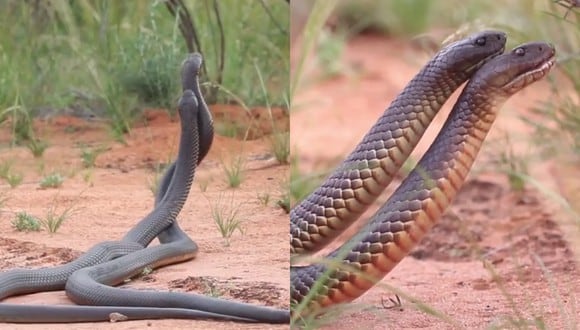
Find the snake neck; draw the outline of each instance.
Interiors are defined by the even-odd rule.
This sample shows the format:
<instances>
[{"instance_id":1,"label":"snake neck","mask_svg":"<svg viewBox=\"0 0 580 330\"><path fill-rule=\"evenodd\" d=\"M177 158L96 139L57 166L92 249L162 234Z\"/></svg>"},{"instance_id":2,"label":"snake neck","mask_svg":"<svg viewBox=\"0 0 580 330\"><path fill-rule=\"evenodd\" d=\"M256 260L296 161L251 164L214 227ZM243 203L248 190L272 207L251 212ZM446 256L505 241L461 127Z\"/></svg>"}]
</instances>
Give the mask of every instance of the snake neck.
<instances>
[{"instance_id":1,"label":"snake neck","mask_svg":"<svg viewBox=\"0 0 580 330\"><path fill-rule=\"evenodd\" d=\"M188 196L195 172L199 153L199 145L198 124L197 120L198 116L198 109L196 104L195 107L187 106L187 109L180 109L181 132L178 155L176 160L172 178L169 182L166 192L150 214L149 214L126 234L122 240L136 242L144 246L148 245L159 233L172 224L181 210ZM195 98L194 94L187 90L184 95Z\"/></svg>"},{"instance_id":2,"label":"snake neck","mask_svg":"<svg viewBox=\"0 0 580 330\"><path fill-rule=\"evenodd\" d=\"M199 165L208 153L211 148L213 142L214 134L213 118L211 113L206 103L200 88L199 79L196 75L195 79L193 91L199 103L199 110L197 120L199 128L198 127L199 135L199 155L197 160Z\"/></svg>"},{"instance_id":3,"label":"snake neck","mask_svg":"<svg viewBox=\"0 0 580 330\"><path fill-rule=\"evenodd\" d=\"M354 254L346 257L347 260L357 260L356 253L367 252L369 248L358 242L367 242L377 240L372 237L388 231L399 231L408 229L406 223L414 224L416 217L412 212L427 212L430 219L438 219L453 200L466 178L496 117L498 107L503 103L503 99L487 97L483 97L477 88L469 88L462 94L440 132L423 157L395 191L392 196L377 212L371 219L365 230L360 231L370 233L353 237L346 245L351 244L355 246L352 250ZM335 256L340 253L337 249L329 256Z\"/></svg>"},{"instance_id":4,"label":"snake neck","mask_svg":"<svg viewBox=\"0 0 580 330\"><path fill-rule=\"evenodd\" d=\"M201 91L199 80L199 72L201 67L202 59L199 53L192 54L184 63L182 70L182 87L183 91L189 90L193 91L198 103L197 129L199 137L199 153L197 159L198 166L208 153L213 142L214 134L213 118ZM155 200L155 207L159 204L165 195L172 180L174 180L175 169L177 162L173 162L167 169L164 175L159 182Z\"/></svg>"},{"instance_id":5,"label":"snake neck","mask_svg":"<svg viewBox=\"0 0 580 330\"><path fill-rule=\"evenodd\" d=\"M468 79L469 74L465 72L458 72L450 70L447 65L441 65L441 53L426 65L406 86L400 94L396 97L363 138L361 142L330 177L345 177L353 168L353 163L360 163L360 159L368 159L362 157L370 150L369 146L375 145L382 141L387 141L401 137L405 139L408 145L409 153L423 135L424 131L447 100L456 89ZM398 157L394 160L400 167L405 159ZM391 133L386 130L397 125L398 132ZM403 156L408 153L404 152Z\"/></svg>"},{"instance_id":6,"label":"snake neck","mask_svg":"<svg viewBox=\"0 0 580 330\"><path fill-rule=\"evenodd\" d=\"M290 236L291 254L299 254L316 252L341 233L359 218L362 213L371 205L397 174L404 162L418 143L424 132L444 103L457 88L468 79L469 74L465 72L456 72L450 69L449 64L441 59L442 54L431 60L411 81L376 122L355 149L335 171L312 193L291 210Z\"/></svg>"},{"instance_id":7,"label":"snake neck","mask_svg":"<svg viewBox=\"0 0 580 330\"><path fill-rule=\"evenodd\" d=\"M374 280L362 279L348 271L334 270L324 284L325 295L317 295L311 304L317 308L352 300L363 294L395 267L425 235L442 215L446 208L450 205L467 176L475 160L484 140L496 117L498 108L505 102L506 98L484 95L477 84L468 85L459 98L449 117L433 143L414 169L395 191L392 196L375 214L363 228L340 248L330 253L326 258L342 260L344 264L364 272ZM328 268L322 264L315 264L304 267L292 267L291 272L291 295L294 303L299 303Z\"/></svg>"},{"instance_id":8,"label":"snake neck","mask_svg":"<svg viewBox=\"0 0 580 330\"><path fill-rule=\"evenodd\" d=\"M199 148L198 165L205 158L211 147L213 141L214 135L213 118L201 91L199 76L203 63L203 59L200 53L193 53L183 62L181 77L183 91L190 90L193 92L198 101L198 115L197 119L199 127Z\"/></svg>"}]
</instances>

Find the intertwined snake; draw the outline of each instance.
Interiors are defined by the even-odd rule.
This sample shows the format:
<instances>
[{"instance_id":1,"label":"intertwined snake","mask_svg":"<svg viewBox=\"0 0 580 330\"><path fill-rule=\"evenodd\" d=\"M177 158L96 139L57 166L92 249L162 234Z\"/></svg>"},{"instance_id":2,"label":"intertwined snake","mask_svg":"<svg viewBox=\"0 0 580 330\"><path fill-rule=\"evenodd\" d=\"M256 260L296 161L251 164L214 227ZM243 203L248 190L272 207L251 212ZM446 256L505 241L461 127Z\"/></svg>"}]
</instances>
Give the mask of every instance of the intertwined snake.
<instances>
[{"instance_id":1,"label":"intertwined snake","mask_svg":"<svg viewBox=\"0 0 580 330\"><path fill-rule=\"evenodd\" d=\"M318 313L332 305L352 301L363 294L397 265L424 236L441 216L461 187L493 122L500 107L508 98L523 88L545 76L553 65L555 51L552 45L539 42L520 45L510 52L502 55L506 39L502 32L486 31L449 45L437 54L407 86L342 164L321 186L292 210L290 227L291 251L298 254L316 251L347 228L376 198L389 183L410 153L441 106L455 89L466 80L470 79L437 137L417 165L386 202L350 240L326 257L339 263L337 267L322 262L304 266L291 267L291 303L297 318L309 313Z\"/></svg>"},{"instance_id":2,"label":"intertwined snake","mask_svg":"<svg viewBox=\"0 0 580 330\"><path fill-rule=\"evenodd\" d=\"M487 31L450 45L440 51L409 84L347 159L326 181L323 185L291 212L291 246L294 253L318 250L350 225L376 198L389 183L410 153L437 112L453 91L470 79L439 135L419 163L392 196L354 237L346 243L344 257L340 249L328 255L370 276L372 280L348 269L330 269L323 264L291 268L291 298L293 304L299 304L308 296L308 311L352 300L361 295L395 266L434 224L451 202L465 179L501 104L509 97L526 86L544 77L553 64L554 48L546 43L523 44L504 56L505 34L494 31ZM196 79L201 57L195 55L185 62L182 78L184 92L179 104L182 132L178 157L161 182L154 210L120 241L106 242L100 244L72 263L51 269L31 270L16 270L0 273L0 299L17 294L66 288L68 296L78 304L95 304L104 306L37 306L0 304L0 322L71 322L108 320L111 313L121 313L129 319L210 317L278 323L290 321L288 311L250 305L190 294L169 292L146 292L110 287L148 267L157 267L194 258L198 247L179 227L175 219L187 197L196 166L209 149L213 135L211 116L204 103ZM161 245L145 248L155 237L159 237ZM322 290L310 292L316 281L322 281Z\"/></svg>"},{"instance_id":3,"label":"intertwined snake","mask_svg":"<svg viewBox=\"0 0 580 330\"><path fill-rule=\"evenodd\" d=\"M41 305L24 305L0 303L0 321L29 323L105 321L110 319L113 313L122 315L124 319L180 318L212 318L253 322L288 323L290 311L241 303L199 295L175 292L164 292L123 289L112 287L141 272L146 268L153 268L193 259L197 253L197 245L179 228L176 219L189 193L196 167L209 151L213 138L212 118L199 89L198 75L202 59L200 54L193 54L184 63L182 69L183 94L179 102L178 109L181 121L181 136L177 160L169 167L160 183L154 209L119 241L99 243L75 261L61 266L34 270L18 269L0 273L0 299L14 295L34 292L65 289L68 297L79 305L63 306ZM155 237L159 237L160 245L146 248Z\"/></svg>"}]
</instances>

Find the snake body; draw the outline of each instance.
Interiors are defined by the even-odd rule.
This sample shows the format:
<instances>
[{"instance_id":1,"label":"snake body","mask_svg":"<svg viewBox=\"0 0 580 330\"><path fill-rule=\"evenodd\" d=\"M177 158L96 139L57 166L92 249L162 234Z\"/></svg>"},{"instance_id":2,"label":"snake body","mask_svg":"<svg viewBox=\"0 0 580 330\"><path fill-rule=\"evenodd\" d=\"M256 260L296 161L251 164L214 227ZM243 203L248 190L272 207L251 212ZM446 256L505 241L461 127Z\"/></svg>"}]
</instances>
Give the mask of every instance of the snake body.
<instances>
[{"instance_id":1,"label":"snake body","mask_svg":"<svg viewBox=\"0 0 580 330\"><path fill-rule=\"evenodd\" d=\"M192 131L192 127L197 126L197 104L188 104L188 108L179 112L187 119L191 118L195 121L193 125L187 120L181 120L184 132L181 143L189 145L189 149L180 149L178 157L190 167L181 166L181 174L186 176L184 181L177 180L168 187L168 192L163 199L138 225L131 229L123 240L100 243L79 258L67 264L53 268L32 270L24 269L15 269L0 273L0 299L13 295L42 291L63 289L67 281L73 273L81 269L108 261L142 249L161 231L174 221L187 197L193 176L193 170L197 162L198 142L197 132ZM188 100L196 102L195 98L190 90ZM194 163L187 160L193 157ZM190 114L193 108L196 114ZM0 304L0 311L5 304Z\"/></svg>"},{"instance_id":2,"label":"snake body","mask_svg":"<svg viewBox=\"0 0 580 330\"><path fill-rule=\"evenodd\" d=\"M329 254L327 258L336 260L344 266L331 268L324 264L314 264L307 266L291 268L291 297L293 304L304 303L306 313L316 311L335 304L347 302L359 297L396 266L425 235L441 216L462 185L495 118L500 107L509 97L528 85L544 77L553 65L555 50L551 44L536 42L519 46L510 52L491 59L476 72L465 87L436 139L411 173L403 181L383 206L372 216L367 224L340 248ZM311 291L315 281L321 281L321 290Z\"/></svg>"},{"instance_id":3,"label":"snake body","mask_svg":"<svg viewBox=\"0 0 580 330\"><path fill-rule=\"evenodd\" d=\"M61 290L65 288L65 284L71 274L77 270L105 262L141 249L149 243L151 239L138 237L146 226L138 225L126 235L123 241L109 241L98 243L77 259L64 265L50 268L38 269L17 269L0 273L0 300L10 296L45 291ZM190 136L199 135L197 163L199 164L209 151L213 140L213 119L200 91L198 77L202 59L201 54L193 53L183 62L181 75L183 90L192 90L198 103L197 117L198 127L198 135L190 131ZM158 206L168 190L177 162L173 162L167 171L165 176L160 184L161 193L157 194L156 206ZM153 211L143 221L148 222L161 223L163 227L170 223L175 223L176 228L178 226L173 216L166 214L159 217L159 210ZM164 236L164 232L158 235L161 240ZM181 196L182 200L187 197L187 193ZM181 157L186 157L189 153L183 149L186 154ZM191 130L189 123L185 129ZM5 304L0 306L1 311Z\"/></svg>"},{"instance_id":4,"label":"snake body","mask_svg":"<svg viewBox=\"0 0 580 330\"><path fill-rule=\"evenodd\" d=\"M126 319L176 318L213 318L238 321L286 323L290 320L288 311L191 294L168 292L148 292L111 287L149 267L154 268L195 258L197 246L178 225L175 219L187 197L196 167L209 151L213 138L212 118L199 89L198 76L201 59L200 54L193 54L182 65L182 83L184 91L178 106L182 128L178 158L168 169L160 183L154 210L127 233L121 241L101 243L74 262L56 268L63 268L61 281L47 284L45 280L53 269L28 270L16 270L0 273L0 297L32 292L62 289L65 283L67 296L76 303L100 306L37 306L0 304L0 322L76 322L109 320L112 313L119 313ZM155 237L159 237L161 245L145 248ZM89 260L82 263L83 258Z\"/></svg>"},{"instance_id":5,"label":"snake body","mask_svg":"<svg viewBox=\"0 0 580 330\"><path fill-rule=\"evenodd\" d=\"M409 83L372 127L355 149L333 173L326 179L322 185L292 209L290 215L291 253L315 252L321 248L351 225L376 199L391 181L417 144L429 124L450 95L474 73L483 63L503 52L506 40L505 33L497 31L485 31L448 45L435 55Z\"/></svg>"}]
</instances>

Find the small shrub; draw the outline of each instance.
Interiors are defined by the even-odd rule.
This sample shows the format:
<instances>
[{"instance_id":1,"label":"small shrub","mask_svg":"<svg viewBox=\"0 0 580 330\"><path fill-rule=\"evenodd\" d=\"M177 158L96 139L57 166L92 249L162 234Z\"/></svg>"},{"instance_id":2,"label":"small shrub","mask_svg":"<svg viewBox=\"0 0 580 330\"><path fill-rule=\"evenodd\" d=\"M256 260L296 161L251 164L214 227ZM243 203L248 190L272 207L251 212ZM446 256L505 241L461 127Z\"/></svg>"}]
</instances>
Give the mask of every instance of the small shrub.
<instances>
[{"instance_id":1,"label":"small shrub","mask_svg":"<svg viewBox=\"0 0 580 330\"><path fill-rule=\"evenodd\" d=\"M54 173L49 175L48 175L43 178L40 183L40 187L43 189L52 188L56 188L61 187L64 181L64 177L60 174L58 173Z\"/></svg>"},{"instance_id":2,"label":"small shrub","mask_svg":"<svg viewBox=\"0 0 580 330\"><path fill-rule=\"evenodd\" d=\"M34 231L40 231L41 227L41 223L38 219L31 215L25 212L20 212L16 214L16 218L12 222L13 227L18 231L23 231L27 232Z\"/></svg>"}]
</instances>

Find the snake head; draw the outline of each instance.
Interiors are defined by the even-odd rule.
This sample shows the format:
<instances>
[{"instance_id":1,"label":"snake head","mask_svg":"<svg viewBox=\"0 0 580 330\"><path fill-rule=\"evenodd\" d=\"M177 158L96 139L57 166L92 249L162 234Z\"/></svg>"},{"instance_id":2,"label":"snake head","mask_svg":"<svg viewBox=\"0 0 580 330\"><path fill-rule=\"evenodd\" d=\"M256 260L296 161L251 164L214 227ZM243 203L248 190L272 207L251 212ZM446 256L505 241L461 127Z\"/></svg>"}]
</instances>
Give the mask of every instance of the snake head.
<instances>
[{"instance_id":1,"label":"snake head","mask_svg":"<svg viewBox=\"0 0 580 330\"><path fill-rule=\"evenodd\" d=\"M552 44L544 42L530 42L516 47L510 52L497 57L485 64L471 79L473 83L477 83L482 85L482 90L492 89L495 93L490 94L501 96L508 97L519 91L529 85L543 78L550 70L554 64L556 51Z\"/></svg>"},{"instance_id":2,"label":"snake head","mask_svg":"<svg viewBox=\"0 0 580 330\"><path fill-rule=\"evenodd\" d=\"M203 59L201 54L196 52L189 54L187 58L183 61L182 66L181 72L182 86L183 91L188 90L193 90L194 86L199 75Z\"/></svg>"},{"instance_id":3,"label":"snake head","mask_svg":"<svg viewBox=\"0 0 580 330\"><path fill-rule=\"evenodd\" d=\"M503 53L507 39L505 32L491 30L487 30L471 35L466 38L446 45L437 55L445 65L447 69L455 73L466 74L470 76L485 63L491 59Z\"/></svg>"}]
</instances>

